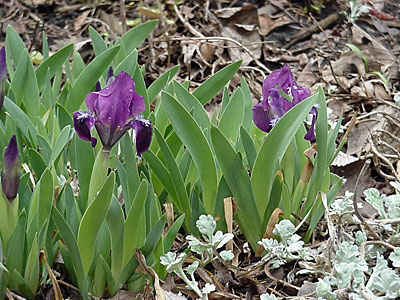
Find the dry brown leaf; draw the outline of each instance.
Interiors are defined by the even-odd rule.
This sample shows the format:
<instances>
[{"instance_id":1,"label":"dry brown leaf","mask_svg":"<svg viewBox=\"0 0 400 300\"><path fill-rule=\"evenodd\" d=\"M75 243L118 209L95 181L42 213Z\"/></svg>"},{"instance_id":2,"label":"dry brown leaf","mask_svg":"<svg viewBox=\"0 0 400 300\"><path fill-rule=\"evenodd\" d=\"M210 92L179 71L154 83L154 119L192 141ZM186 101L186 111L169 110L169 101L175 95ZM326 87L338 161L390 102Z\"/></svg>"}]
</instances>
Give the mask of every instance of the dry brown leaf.
<instances>
[{"instance_id":1,"label":"dry brown leaf","mask_svg":"<svg viewBox=\"0 0 400 300\"><path fill-rule=\"evenodd\" d=\"M400 136L400 127L387 119L385 115L395 121L400 119L400 111L392 106L382 104L371 111L376 113L372 116L371 116L369 121L358 124L356 124L351 132L348 136L348 143L347 154L351 155L355 155L358 157L363 153L370 151L370 146L367 140L371 133L378 134L381 140L382 140L396 149L400 149L400 144L398 140L386 134L382 134L382 131L390 132L394 136ZM384 153L390 153L393 151L386 147L383 147Z\"/></svg>"},{"instance_id":2,"label":"dry brown leaf","mask_svg":"<svg viewBox=\"0 0 400 300\"><path fill-rule=\"evenodd\" d=\"M167 228L171 228L174 222L174 211L173 204L171 203L166 203L163 205L166 213L167 227Z\"/></svg>"},{"instance_id":3,"label":"dry brown leaf","mask_svg":"<svg viewBox=\"0 0 400 300\"><path fill-rule=\"evenodd\" d=\"M317 81L315 76L313 72L312 71L312 63L310 62L306 64L306 65L300 74L297 78L297 81L300 86L306 87L308 88L314 85Z\"/></svg>"},{"instance_id":4,"label":"dry brown leaf","mask_svg":"<svg viewBox=\"0 0 400 300\"><path fill-rule=\"evenodd\" d=\"M227 227L227 231L228 233L232 233L233 231L233 205L232 201L233 199L232 197L228 197L224 199L224 205L225 219ZM231 239L226 245L226 249L232 251L233 251L233 242Z\"/></svg>"},{"instance_id":5,"label":"dry brown leaf","mask_svg":"<svg viewBox=\"0 0 400 300\"><path fill-rule=\"evenodd\" d=\"M239 7L227 7L229 8L225 8L218 10L215 11L215 15L220 18L226 19L230 18L236 14L237 12L241 11L241 8Z\"/></svg>"},{"instance_id":6,"label":"dry brown leaf","mask_svg":"<svg viewBox=\"0 0 400 300\"><path fill-rule=\"evenodd\" d=\"M216 47L213 45L206 43L204 43L200 45L200 52L205 61L210 62L213 58L216 51Z\"/></svg>"},{"instance_id":7,"label":"dry brown leaf","mask_svg":"<svg viewBox=\"0 0 400 300\"><path fill-rule=\"evenodd\" d=\"M139 13L142 15L147 17L151 19L156 19L160 17L161 16L161 12L158 10L145 7L139 7Z\"/></svg>"},{"instance_id":8,"label":"dry brown leaf","mask_svg":"<svg viewBox=\"0 0 400 300\"><path fill-rule=\"evenodd\" d=\"M305 281L300 288L297 294L297 296L304 296L314 294L316 291L317 283L313 283L311 282Z\"/></svg>"},{"instance_id":9,"label":"dry brown leaf","mask_svg":"<svg viewBox=\"0 0 400 300\"><path fill-rule=\"evenodd\" d=\"M390 74L394 76L398 73L398 62L391 52L377 40L367 33L361 28L353 23L352 30L352 43L360 49L366 56L370 65L368 69L378 71L385 73L389 68L394 67L395 69L392 68L392 73L395 72L395 74Z\"/></svg>"},{"instance_id":10,"label":"dry brown leaf","mask_svg":"<svg viewBox=\"0 0 400 300\"><path fill-rule=\"evenodd\" d=\"M272 232L275 227L276 223L277 225L279 221L279 216L283 215L283 211L279 208L276 208L272 213L267 225L265 234L264 234L263 238L271 238L274 236ZM259 256L260 256L264 249L260 244L259 246L256 253L257 258Z\"/></svg>"},{"instance_id":11,"label":"dry brown leaf","mask_svg":"<svg viewBox=\"0 0 400 300\"><path fill-rule=\"evenodd\" d=\"M87 17L90 12L90 10L85 10L79 17L78 16L74 22L74 30L75 32L80 31L85 22Z\"/></svg>"},{"instance_id":12,"label":"dry brown leaf","mask_svg":"<svg viewBox=\"0 0 400 300\"><path fill-rule=\"evenodd\" d=\"M216 13L221 23L222 30L221 35L237 41L250 50L253 56L252 56L242 48L229 42L228 50L231 60L235 61L238 60L242 60L242 66L246 66L253 61L253 57L257 59L261 57L262 50L261 43L261 37L256 29L258 26L258 16L257 9L252 3L239 8L232 8L220 10Z\"/></svg>"},{"instance_id":13,"label":"dry brown leaf","mask_svg":"<svg viewBox=\"0 0 400 300\"><path fill-rule=\"evenodd\" d=\"M111 298L108 300L130 300L143 299L140 294L132 291L119 290L121 291L118 291L116 295L115 295Z\"/></svg>"},{"instance_id":14,"label":"dry brown leaf","mask_svg":"<svg viewBox=\"0 0 400 300\"><path fill-rule=\"evenodd\" d=\"M347 154L341 151L340 151L332 163L333 166L342 167L350 164L358 160L359 159L355 157Z\"/></svg>"},{"instance_id":15,"label":"dry brown leaf","mask_svg":"<svg viewBox=\"0 0 400 300\"><path fill-rule=\"evenodd\" d=\"M198 45L193 43L189 44L183 44L182 51L183 57L183 61L185 65L189 65L191 63L193 56L195 52L198 48Z\"/></svg>"},{"instance_id":16,"label":"dry brown leaf","mask_svg":"<svg viewBox=\"0 0 400 300\"><path fill-rule=\"evenodd\" d=\"M56 1L54 0L19 0L20 3L21 1L24 5L28 6L32 7L31 6L35 7L42 6L51 6Z\"/></svg>"},{"instance_id":17,"label":"dry brown leaf","mask_svg":"<svg viewBox=\"0 0 400 300\"><path fill-rule=\"evenodd\" d=\"M347 150L347 154L350 155L355 155L360 158L362 152L367 151L369 150L369 146L368 148L366 147L370 130L371 129L375 128L375 126L380 122L378 121L373 121L366 123L356 124L351 132L348 137Z\"/></svg>"},{"instance_id":18,"label":"dry brown leaf","mask_svg":"<svg viewBox=\"0 0 400 300\"><path fill-rule=\"evenodd\" d=\"M285 15L272 19L269 15L265 14L260 14L259 16L258 14L259 29L259 33L266 36L273 30L279 27L292 23L288 16Z\"/></svg>"},{"instance_id":19,"label":"dry brown leaf","mask_svg":"<svg viewBox=\"0 0 400 300\"><path fill-rule=\"evenodd\" d=\"M160 280L158 276L157 271L156 273L152 267L147 266L146 260L143 254L137 249L135 249L135 256L141 268L143 273L147 274L154 278L154 286L156 294L155 296L156 300L166 300L165 291L161 288L160 284Z\"/></svg>"},{"instance_id":20,"label":"dry brown leaf","mask_svg":"<svg viewBox=\"0 0 400 300\"><path fill-rule=\"evenodd\" d=\"M245 31L249 31L250 32L255 30L256 26L252 24L249 25L245 24L234 24L236 27L244 29Z\"/></svg>"},{"instance_id":21,"label":"dry brown leaf","mask_svg":"<svg viewBox=\"0 0 400 300\"><path fill-rule=\"evenodd\" d=\"M169 291L165 291L166 300L187 300L187 298L180 293L176 294Z\"/></svg>"},{"instance_id":22,"label":"dry brown leaf","mask_svg":"<svg viewBox=\"0 0 400 300\"><path fill-rule=\"evenodd\" d=\"M109 27L111 31L115 34L119 35L119 36L123 34L123 29L119 18L114 15L110 14L107 14L105 11L101 10L100 10L100 19L104 21Z\"/></svg>"},{"instance_id":23,"label":"dry brown leaf","mask_svg":"<svg viewBox=\"0 0 400 300\"><path fill-rule=\"evenodd\" d=\"M387 100L391 100L391 97L383 85L378 82L379 83L374 84L374 93L376 98L378 98Z\"/></svg>"}]
</instances>

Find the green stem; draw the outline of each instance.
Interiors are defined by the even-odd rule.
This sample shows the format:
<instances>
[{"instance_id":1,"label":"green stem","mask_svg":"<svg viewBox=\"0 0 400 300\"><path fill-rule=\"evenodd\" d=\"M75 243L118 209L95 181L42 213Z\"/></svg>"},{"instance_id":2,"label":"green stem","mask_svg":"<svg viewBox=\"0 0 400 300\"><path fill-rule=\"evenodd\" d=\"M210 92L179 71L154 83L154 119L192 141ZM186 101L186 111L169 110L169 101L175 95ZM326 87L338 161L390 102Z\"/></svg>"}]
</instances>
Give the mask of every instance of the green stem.
<instances>
[{"instance_id":1,"label":"green stem","mask_svg":"<svg viewBox=\"0 0 400 300\"><path fill-rule=\"evenodd\" d=\"M207 294L206 293L206 298L204 298L204 295L200 290L196 284L193 284L195 283L189 280L189 279L184 272L179 266L178 269L174 271L195 293L202 299L206 299L208 300Z\"/></svg>"},{"instance_id":2,"label":"green stem","mask_svg":"<svg viewBox=\"0 0 400 300\"><path fill-rule=\"evenodd\" d=\"M0 233L2 237L3 247L4 248L8 240L15 228L18 220L18 211L19 199L18 195L11 201L8 200L0 188Z\"/></svg>"},{"instance_id":3,"label":"green stem","mask_svg":"<svg viewBox=\"0 0 400 300\"><path fill-rule=\"evenodd\" d=\"M101 189L107 177L108 170L110 158L110 150L102 149L98 152L95 160L90 181L88 197L86 205L83 207L88 208L90 205L96 197L98 193Z\"/></svg>"}]
</instances>

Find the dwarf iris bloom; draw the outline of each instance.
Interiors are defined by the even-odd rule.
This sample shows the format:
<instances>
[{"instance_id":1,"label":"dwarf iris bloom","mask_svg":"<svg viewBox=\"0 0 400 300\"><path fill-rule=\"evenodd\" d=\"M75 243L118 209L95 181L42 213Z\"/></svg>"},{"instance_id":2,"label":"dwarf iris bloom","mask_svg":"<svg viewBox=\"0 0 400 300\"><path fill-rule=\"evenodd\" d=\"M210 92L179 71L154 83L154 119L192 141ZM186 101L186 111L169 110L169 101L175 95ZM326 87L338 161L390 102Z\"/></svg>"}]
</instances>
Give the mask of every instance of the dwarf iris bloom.
<instances>
[{"instance_id":1,"label":"dwarf iris bloom","mask_svg":"<svg viewBox=\"0 0 400 300\"><path fill-rule=\"evenodd\" d=\"M104 150L110 150L126 132L129 128L134 128L136 135L136 148L139 156L149 148L151 141L153 128L150 121L142 118L141 114L145 109L145 105L144 98L135 92L135 84L129 74L122 72L114 77L111 70L107 80L108 85L101 91L98 85L95 92L90 92L85 101L89 111L78 111L74 113L74 127L79 137L92 143L92 148L96 145L97 139L91 135L91 129L95 127L102 143Z\"/></svg>"},{"instance_id":2,"label":"dwarf iris bloom","mask_svg":"<svg viewBox=\"0 0 400 300\"><path fill-rule=\"evenodd\" d=\"M286 65L281 69L276 70L269 74L265 80L262 87L262 101L254 106L252 109L253 121L258 128L269 133L272 128L287 111L300 102L310 96L310 92L309 90L298 85L294 78L288 65ZM317 111L314 106L310 112L313 116L312 123L310 128L305 136L306 141L315 139L314 128L317 115ZM287 99L291 97L291 101Z\"/></svg>"}]
</instances>

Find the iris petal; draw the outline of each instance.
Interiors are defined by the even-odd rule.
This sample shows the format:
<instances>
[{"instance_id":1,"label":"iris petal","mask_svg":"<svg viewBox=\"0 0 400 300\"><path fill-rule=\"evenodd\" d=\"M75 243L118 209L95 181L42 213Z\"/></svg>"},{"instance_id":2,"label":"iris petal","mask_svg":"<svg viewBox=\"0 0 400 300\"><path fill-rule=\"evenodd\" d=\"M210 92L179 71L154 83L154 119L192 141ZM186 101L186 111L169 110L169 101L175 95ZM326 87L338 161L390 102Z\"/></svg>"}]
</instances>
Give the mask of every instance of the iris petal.
<instances>
[{"instance_id":1,"label":"iris petal","mask_svg":"<svg viewBox=\"0 0 400 300\"><path fill-rule=\"evenodd\" d=\"M311 141L315 140L315 125L317 117L317 111L316 107L313 107L309 113L313 115L312 119L312 123L304 138L305 139L309 141Z\"/></svg>"},{"instance_id":2,"label":"iris petal","mask_svg":"<svg viewBox=\"0 0 400 300\"><path fill-rule=\"evenodd\" d=\"M263 99L267 99L272 88L277 87L282 88L285 93L288 93L290 88L293 84L295 82L289 66L287 65L286 65L282 68L274 71L270 73L264 81L262 88L263 94Z\"/></svg>"},{"instance_id":3,"label":"iris petal","mask_svg":"<svg viewBox=\"0 0 400 300\"><path fill-rule=\"evenodd\" d=\"M138 120L140 115L146 109L144 98L135 92L135 84L130 75L125 72L120 72L115 78L111 67L108 73L106 86L102 91L98 83L94 92L89 93L85 100L89 112L74 112L74 127L79 137L87 141L91 141L93 146L97 143L96 139L92 137L90 131L95 126L104 149L111 149L125 133L131 127L137 127L139 143L138 144L138 151L139 155L148 149L151 141L152 126L150 122L140 118L141 123L132 120ZM147 135L143 134L147 131Z\"/></svg>"},{"instance_id":4,"label":"iris petal","mask_svg":"<svg viewBox=\"0 0 400 300\"><path fill-rule=\"evenodd\" d=\"M264 81L262 88L262 102L256 105L252 108L253 120L257 127L266 132L269 132L274 125L278 122L281 117L297 104L310 96L310 92L309 90L298 85L294 78L289 66L286 65L282 68L271 72ZM313 121L310 129L304 139L311 140L315 139L314 130L317 114L315 107L310 113L313 114Z\"/></svg>"},{"instance_id":5,"label":"iris petal","mask_svg":"<svg viewBox=\"0 0 400 300\"><path fill-rule=\"evenodd\" d=\"M138 156L141 156L141 154L148 150L149 147L151 143L152 137L153 127L152 123L149 120L141 118L136 120L132 121L131 125L134 129L136 134L136 148Z\"/></svg>"},{"instance_id":6,"label":"iris petal","mask_svg":"<svg viewBox=\"0 0 400 300\"><path fill-rule=\"evenodd\" d=\"M78 136L82 139L88 141L90 141L94 148L97 142L97 139L91 136L91 130L93 127L95 123L95 118L91 116L92 115L88 112L84 111L78 111L73 114L74 124L74 128Z\"/></svg>"},{"instance_id":7,"label":"iris petal","mask_svg":"<svg viewBox=\"0 0 400 300\"><path fill-rule=\"evenodd\" d=\"M128 73L122 72L115 77L114 81L103 90L96 92L92 92L86 97L85 101L89 110L100 120L103 125L109 125L113 130L124 127L128 121L134 118L144 111L145 107L144 98L136 93L134 82Z\"/></svg>"},{"instance_id":8,"label":"iris petal","mask_svg":"<svg viewBox=\"0 0 400 300\"><path fill-rule=\"evenodd\" d=\"M268 113L263 107L262 103L258 103L260 104L256 104L252 109L252 112L253 120L255 124L259 129L263 131L268 132L270 131L272 127L271 123L271 119Z\"/></svg>"}]
</instances>

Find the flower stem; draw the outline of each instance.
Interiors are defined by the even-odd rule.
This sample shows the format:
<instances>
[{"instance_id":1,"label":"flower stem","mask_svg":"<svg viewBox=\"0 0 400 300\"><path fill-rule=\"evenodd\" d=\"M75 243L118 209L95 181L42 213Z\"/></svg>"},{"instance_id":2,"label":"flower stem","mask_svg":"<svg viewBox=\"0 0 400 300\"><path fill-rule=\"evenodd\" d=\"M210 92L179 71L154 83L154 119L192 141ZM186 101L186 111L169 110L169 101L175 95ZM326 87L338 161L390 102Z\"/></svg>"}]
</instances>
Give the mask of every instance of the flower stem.
<instances>
[{"instance_id":1,"label":"flower stem","mask_svg":"<svg viewBox=\"0 0 400 300\"><path fill-rule=\"evenodd\" d=\"M18 195L11 201L9 201L0 189L0 232L2 237L3 249L8 240L15 228L18 220L18 211L19 199Z\"/></svg>"},{"instance_id":2,"label":"flower stem","mask_svg":"<svg viewBox=\"0 0 400 300\"><path fill-rule=\"evenodd\" d=\"M90 181L89 188L88 198L85 207L86 208L91 204L96 197L98 193L101 189L107 177L108 170L110 158L110 150L102 149L98 153L95 160Z\"/></svg>"}]
</instances>

